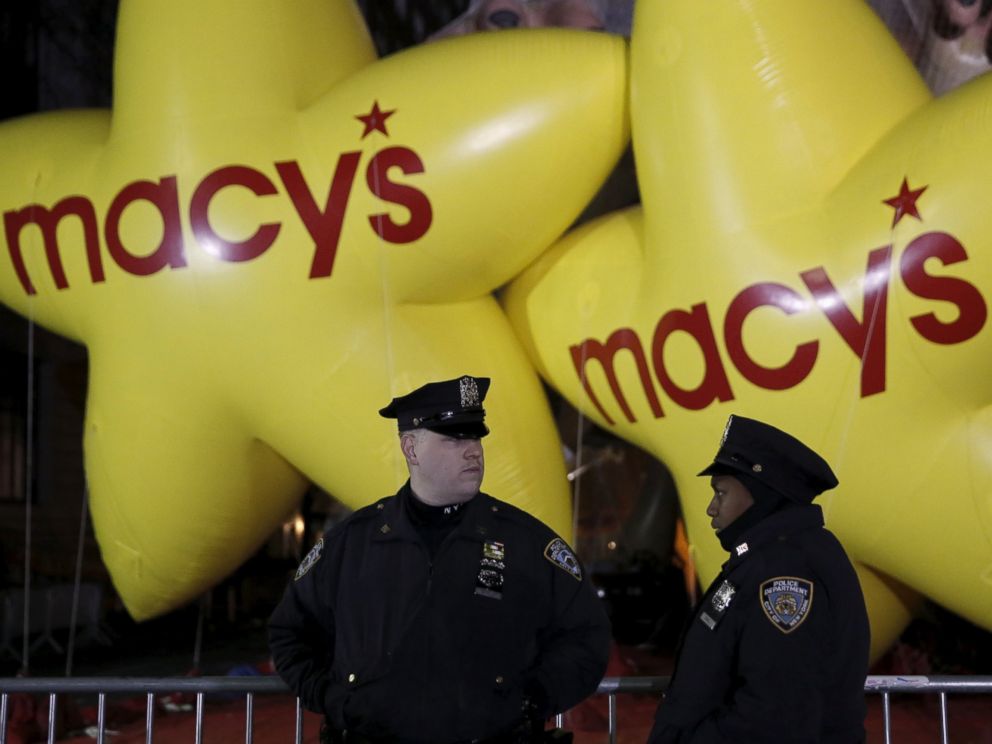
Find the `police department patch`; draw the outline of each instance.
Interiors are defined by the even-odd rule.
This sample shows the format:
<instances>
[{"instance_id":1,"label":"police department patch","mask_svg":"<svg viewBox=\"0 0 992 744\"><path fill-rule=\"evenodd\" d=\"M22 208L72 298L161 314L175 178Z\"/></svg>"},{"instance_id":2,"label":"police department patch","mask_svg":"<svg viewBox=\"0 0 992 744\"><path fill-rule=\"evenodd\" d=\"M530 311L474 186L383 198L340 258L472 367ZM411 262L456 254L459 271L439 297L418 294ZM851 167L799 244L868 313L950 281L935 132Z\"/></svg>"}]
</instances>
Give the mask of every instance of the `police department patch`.
<instances>
[{"instance_id":1,"label":"police department patch","mask_svg":"<svg viewBox=\"0 0 992 744\"><path fill-rule=\"evenodd\" d=\"M789 633L796 629L807 617L812 604L814 584L810 581L795 577L776 577L762 583L759 589L759 595L765 615L782 633Z\"/></svg>"},{"instance_id":2,"label":"police department patch","mask_svg":"<svg viewBox=\"0 0 992 744\"><path fill-rule=\"evenodd\" d=\"M320 559L324 544L322 536L314 545L302 561L298 568L294 578L297 581L303 577L316 563Z\"/></svg>"},{"instance_id":3,"label":"police department patch","mask_svg":"<svg viewBox=\"0 0 992 744\"><path fill-rule=\"evenodd\" d=\"M578 560L564 540L560 538L556 538L549 542L544 551L544 556L555 565L569 573L577 580L582 581L582 573Z\"/></svg>"}]
</instances>

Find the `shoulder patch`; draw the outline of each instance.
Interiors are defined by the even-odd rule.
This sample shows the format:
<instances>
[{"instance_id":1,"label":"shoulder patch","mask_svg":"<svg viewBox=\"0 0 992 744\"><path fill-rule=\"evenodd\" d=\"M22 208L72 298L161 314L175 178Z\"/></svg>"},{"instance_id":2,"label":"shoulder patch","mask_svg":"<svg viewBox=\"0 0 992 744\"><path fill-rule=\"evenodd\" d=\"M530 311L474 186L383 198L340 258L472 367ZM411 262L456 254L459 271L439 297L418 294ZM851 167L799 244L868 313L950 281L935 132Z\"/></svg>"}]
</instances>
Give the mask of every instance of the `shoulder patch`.
<instances>
[{"instance_id":1,"label":"shoulder patch","mask_svg":"<svg viewBox=\"0 0 992 744\"><path fill-rule=\"evenodd\" d=\"M324 545L323 537L320 537L314 545L305 557L304 557L295 574L294 581L300 580L320 559Z\"/></svg>"},{"instance_id":2,"label":"shoulder patch","mask_svg":"<svg viewBox=\"0 0 992 744\"><path fill-rule=\"evenodd\" d=\"M556 537L548 543L544 551L544 556L552 563L565 571L574 577L577 581L582 581L582 574L580 565L578 560L565 541L560 538Z\"/></svg>"},{"instance_id":3,"label":"shoulder patch","mask_svg":"<svg viewBox=\"0 0 992 744\"><path fill-rule=\"evenodd\" d=\"M770 622L783 633L790 633L802 624L808 616L813 601L814 585L811 581L797 577L783 576L770 579L760 584L759 597L763 611Z\"/></svg>"}]
</instances>

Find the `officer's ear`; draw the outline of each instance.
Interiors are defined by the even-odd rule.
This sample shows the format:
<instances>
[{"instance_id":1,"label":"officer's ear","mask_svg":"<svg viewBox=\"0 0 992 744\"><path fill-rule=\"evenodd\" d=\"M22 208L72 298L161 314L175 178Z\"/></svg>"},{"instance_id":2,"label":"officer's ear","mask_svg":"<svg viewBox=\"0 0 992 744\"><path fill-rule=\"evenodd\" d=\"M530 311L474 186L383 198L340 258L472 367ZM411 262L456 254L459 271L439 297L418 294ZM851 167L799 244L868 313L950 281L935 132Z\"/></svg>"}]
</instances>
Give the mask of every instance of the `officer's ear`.
<instances>
[{"instance_id":1,"label":"officer's ear","mask_svg":"<svg viewBox=\"0 0 992 744\"><path fill-rule=\"evenodd\" d=\"M416 452L416 446L419 439L417 430L402 432L400 435L400 440L401 450L409 467L418 464Z\"/></svg>"}]
</instances>

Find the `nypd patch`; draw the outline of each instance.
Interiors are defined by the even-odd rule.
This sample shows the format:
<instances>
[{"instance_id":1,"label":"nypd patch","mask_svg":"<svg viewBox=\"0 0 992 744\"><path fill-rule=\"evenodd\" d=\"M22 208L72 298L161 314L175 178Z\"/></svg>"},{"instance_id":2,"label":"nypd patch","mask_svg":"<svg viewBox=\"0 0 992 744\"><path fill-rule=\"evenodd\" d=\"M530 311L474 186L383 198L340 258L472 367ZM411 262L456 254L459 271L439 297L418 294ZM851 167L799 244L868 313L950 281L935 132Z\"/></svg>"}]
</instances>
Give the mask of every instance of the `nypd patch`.
<instances>
[{"instance_id":1,"label":"nypd patch","mask_svg":"<svg viewBox=\"0 0 992 744\"><path fill-rule=\"evenodd\" d=\"M812 605L814 586L812 582L802 578L786 577L776 577L762 583L758 589L763 611L772 624L782 632L787 634L798 628L807 617Z\"/></svg>"},{"instance_id":2,"label":"nypd patch","mask_svg":"<svg viewBox=\"0 0 992 744\"><path fill-rule=\"evenodd\" d=\"M580 565L578 560L565 541L560 538L556 538L549 542L545 549L544 556L551 562L571 575L577 580L582 581L582 574Z\"/></svg>"},{"instance_id":3,"label":"nypd patch","mask_svg":"<svg viewBox=\"0 0 992 744\"><path fill-rule=\"evenodd\" d=\"M294 580L299 581L320 559L324 545L323 539L321 536L304 558L298 568L295 575Z\"/></svg>"}]
</instances>

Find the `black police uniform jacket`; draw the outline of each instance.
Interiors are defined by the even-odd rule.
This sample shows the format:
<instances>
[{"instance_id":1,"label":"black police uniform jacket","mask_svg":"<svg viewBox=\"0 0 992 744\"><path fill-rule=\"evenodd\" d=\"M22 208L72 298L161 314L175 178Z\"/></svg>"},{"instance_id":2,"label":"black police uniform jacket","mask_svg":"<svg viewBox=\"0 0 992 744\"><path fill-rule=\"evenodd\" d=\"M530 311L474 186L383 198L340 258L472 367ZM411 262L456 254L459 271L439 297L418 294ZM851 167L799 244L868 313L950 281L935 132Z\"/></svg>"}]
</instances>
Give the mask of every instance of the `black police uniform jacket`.
<instances>
[{"instance_id":1,"label":"black police uniform jacket","mask_svg":"<svg viewBox=\"0 0 992 744\"><path fill-rule=\"evenodd\" d=\"M745 532L731 551L731 556L706 593L684 635L669 689L659 706L649 743L772 742L779 744L806 742L849 744L864 741L865 699L863 689L868 663L870 627L857 575L838 540L824 526L819 505L794 505L768 516Z\"/></svg>"},{"instance_id":2,"label":"black police uniform jacket","mask_svg":"<svg viewBox=\"0 0 992 744\"><path fill-rule=\"evenodd\" d=\"M391 741L458 742L498 735L521 720L524 684L537 682L548 697L549 713L570 708L595 690L606 669L610 637L609 622L588 577L564 542L543 523L515 507L480 492L462 508L467 511L431 560L401 500L410 497L408 482L398 494L359 510L328 532L303 561L269 622L269 642L277 670L308 709L326 714L329 726ZM480 570L496 571L480 578Z\"/></svg>"}]
</instances>

